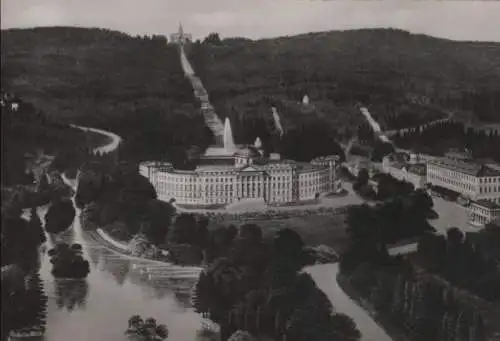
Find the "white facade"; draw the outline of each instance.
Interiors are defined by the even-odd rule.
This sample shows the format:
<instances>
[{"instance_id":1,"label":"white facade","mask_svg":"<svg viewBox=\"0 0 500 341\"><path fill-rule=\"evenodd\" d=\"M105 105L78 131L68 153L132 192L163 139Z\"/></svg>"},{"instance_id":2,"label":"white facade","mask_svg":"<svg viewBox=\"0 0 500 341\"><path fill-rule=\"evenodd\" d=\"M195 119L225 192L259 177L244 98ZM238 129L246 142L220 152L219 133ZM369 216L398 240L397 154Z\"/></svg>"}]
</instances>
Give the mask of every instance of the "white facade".
<instances>
[{"instance_id":1,"label":"white facade","mask_svg":"<svg viewBox=\"0 0 500 341\"><path fill-rule=\"evenodd\" d=\"M496 224L500 224L500 205L495 204L489 201L481 200L480 201L472 203L470 207L469 222L470 224L479 226L483 226L489 223Z\"/></svg>"},{"instance_id":2,"label":"white facade","mask_svg":"<svg viewBox=\"0 0 500 341\"><path fill-rule=\"evenodd\" d=\"M445 157L431 161L427 163L427 182L435 186L439 186L459 193L462 195L475 201L483 199L496 203L500 203L500 171L492 168L486 165L478 164L468 160L459 160Z\"/></svg>"},{"instance_id":3,"label":"white facade","mask_svg":"<svg viewBox=\"0 0 500 341\"><path fill-rule=\"evenodd\" d=\"M171 164L165 163L146 162L139 165L140 173L149 179L155 188L159 199L166 201L174 199L177 204L202 205L228 204L246 199L262 199L268 203L280 203L293 202L313 199L323 194L335 191L336 169L338 156L330 156L316 159L308 163L298 163L291 161L274 162L267 160L264 164L261 158L251 155L238 153L233 157L234 165L217 165L201 166L192 171L175 170Z\"/></svg>"},{"instance_id":4,"label":"white facade","mask_svg":"<svg viewBox=\"0 0 500 341\"><path fill-rule=\"evenodd\" d=\"M410 151L408 155L409 155L409 163L411 164L415 164L426 163L433 160L437 159L438 157L413 151Z\"/></svg>"}]
</instances>

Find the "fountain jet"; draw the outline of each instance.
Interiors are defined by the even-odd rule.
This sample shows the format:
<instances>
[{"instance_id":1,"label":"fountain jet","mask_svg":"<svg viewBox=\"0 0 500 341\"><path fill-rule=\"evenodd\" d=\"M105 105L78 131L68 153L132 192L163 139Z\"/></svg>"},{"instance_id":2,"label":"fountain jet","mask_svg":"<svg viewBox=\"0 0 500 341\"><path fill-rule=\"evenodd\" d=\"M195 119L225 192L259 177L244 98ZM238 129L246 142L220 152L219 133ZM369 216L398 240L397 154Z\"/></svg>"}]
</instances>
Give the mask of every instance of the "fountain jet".
<instances>
[{"instance_id":1,"label":"fountain jet","mask_svg":"<svg viewBox=\"0 0 500 341\"><path fill-rule=\"evenodd\" d=\"M235 151L236 149L232 132L230 121L228 117L227 116L225 120L224 129L223 142L225 151L230 152Z\"/></svg>"}]
</instances>

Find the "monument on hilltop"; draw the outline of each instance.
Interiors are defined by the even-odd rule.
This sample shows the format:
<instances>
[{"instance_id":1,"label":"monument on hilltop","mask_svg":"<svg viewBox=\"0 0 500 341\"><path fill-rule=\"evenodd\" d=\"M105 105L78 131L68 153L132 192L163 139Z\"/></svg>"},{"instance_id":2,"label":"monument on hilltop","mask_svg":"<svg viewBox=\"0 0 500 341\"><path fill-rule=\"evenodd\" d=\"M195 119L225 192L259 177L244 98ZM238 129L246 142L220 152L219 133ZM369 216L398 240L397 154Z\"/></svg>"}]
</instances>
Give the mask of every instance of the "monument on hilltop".
<instances>
[{"instance_id":1,"label":"monument on hilltop","mask_svg":"<svg viewBox=\"0 0 500 341\"><path fill-rule=\"evenodd\" d=\"M170 42L176 44L183 45L187 43L192 41L192 35L184 32L181 22L179 25L178 32L170 35Z\"/></svg>"}]
</instances>

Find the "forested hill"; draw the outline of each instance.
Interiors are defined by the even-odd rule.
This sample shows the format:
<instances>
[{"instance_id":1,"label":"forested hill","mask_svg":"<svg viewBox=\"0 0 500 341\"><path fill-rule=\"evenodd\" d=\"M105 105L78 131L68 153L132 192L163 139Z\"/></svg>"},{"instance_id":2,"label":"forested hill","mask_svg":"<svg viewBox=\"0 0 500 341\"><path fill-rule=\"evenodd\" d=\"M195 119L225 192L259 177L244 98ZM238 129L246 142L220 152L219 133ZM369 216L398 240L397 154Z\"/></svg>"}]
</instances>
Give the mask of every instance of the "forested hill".
<instances>
[{"instance_id":1,"label":"forested hill","mask_svg":"<svg viewBox=\"0 0 500 341\"><path fill-rule=\"evenodd\" d=\"M70 153L72 162L78 162L79 158L87 153L92 146L90 137L80 130L55 121L49 118L41 111L36 108L30 103L14 95L1 91L0 99L1 103L1 122L2 152L1 185L6 186L25 184L33 185L33 180L26 163L34 160L39 152L53 156L56 160L52 166L61 165L61 158L64 153Z\"/></svg>"},{"instance_id":2,"label":"forested hill","mask_svg":"<svg viewBox=\"0 0 500 341\"><path fill-rule=\"evenodd\" d=\"M165 38L160 36L146 37L132 37L126 34L109 30L67 27L46 27L42 28L2 30L1 38L2 72L2 88L18 93L51 115L56 115L62 118L115 113L124 109L132 103L141 107L151 106L160 108L170 106L172 102L193 103L194 99L190 86L183 76L177 52L174 47L167 48Z\"/></svg>"},{"instance_id":3,"label":"forested hill","mask_svg":"<svg viewBox=\"0 0 500 341\"><path fill-rule=\"evenodd\" d=\"M167 148L178 145L194 145L203 149L209 139L190 84L184 76L176 46L168 45L164 36L133 37L123 33L97 28L49 27L43 28L1 30L1 72L2 88L18 94L57 120L101 128L115 132L125 139L124 143L134 156L153 157L166 152Z\"/></svg>"},{"instance_id":4,"label":"forested hill","mask_svg":"<svg viewBox=\"0 0 500 341\"><path fill-rule=\"evenodd\" d=\"M401 30L387 29L364 29L358 30L314 33L254 41L239 39L226 39L218 43L195 45L191 52L195 62L194 67L204 81L215 102L247 93L250 89L268 94L285 94L289 99L300 100L306 92L312 100L328 100L339 106L356 101L400 104L405 99L411 102L428 101L446 107L461 107L474 110L476 116L484 120L500 119L500 43L460 42L409 33Z\"/></svg>"}]
</instances>

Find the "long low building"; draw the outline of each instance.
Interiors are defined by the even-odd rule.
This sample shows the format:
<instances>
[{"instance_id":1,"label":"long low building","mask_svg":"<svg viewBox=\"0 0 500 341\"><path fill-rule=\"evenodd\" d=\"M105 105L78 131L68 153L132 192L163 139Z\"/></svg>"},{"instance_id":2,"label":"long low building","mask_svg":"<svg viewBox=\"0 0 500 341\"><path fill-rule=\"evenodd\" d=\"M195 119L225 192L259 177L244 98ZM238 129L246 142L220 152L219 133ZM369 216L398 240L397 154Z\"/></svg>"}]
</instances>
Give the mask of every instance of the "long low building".
<instances>
[{"instance_id":1,"label":"long low building","mask_svg":"<svg viewBox=\"0 0 500 341\"><path fill-rule=\"evenodd\" d=\"M166 201L174 199L177 204L204 206L222 204L229 204L248 199L258 199L263 200L267 203L284 203L306 201L334 191L336 186L336 171L339 156L329 156L316 158L309 163L304 163L287 160L273 160L264 157L261 151L251 145L239 150L231 156L222 160L225 164L210 164L198 166L195 170L189 171L175 169L170 163L154 162L145 162L140 164L140 173L149 179L155 188L159 199Z\"/></svg>"},{"instance_id":2,"label":"long low building","mask_svg":"<svg viewBox=\"0 0 500 341\"><path fill-rule=\"evenodd\" d=\"M397 155L394 156L390 155L385 157L384 158L382 164L382 171L401 181L405 181L411 183L416 189L425 187L427 181L426 172L426 164L414 164L410 163L405 159L401 160Z\"/></svg>"},{"instance_id":3,"label":"long low building","mask_svg":"<svg viewBox=\"0 0 500 341\"><path fill-rule=\"evenodd\" d=\"M427 164L427 183L445 188L461 194L462 196L474 201L483 200L487 200L499 204L500 202L500 170L494 168L485 164L478 163L471 159L455 157L452 154L444 157L429 161Z\"/></svg>"}]
</instances>

